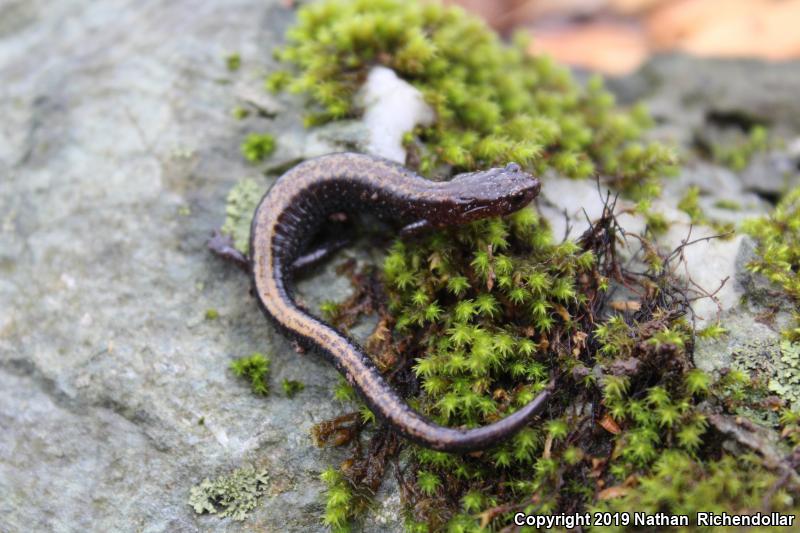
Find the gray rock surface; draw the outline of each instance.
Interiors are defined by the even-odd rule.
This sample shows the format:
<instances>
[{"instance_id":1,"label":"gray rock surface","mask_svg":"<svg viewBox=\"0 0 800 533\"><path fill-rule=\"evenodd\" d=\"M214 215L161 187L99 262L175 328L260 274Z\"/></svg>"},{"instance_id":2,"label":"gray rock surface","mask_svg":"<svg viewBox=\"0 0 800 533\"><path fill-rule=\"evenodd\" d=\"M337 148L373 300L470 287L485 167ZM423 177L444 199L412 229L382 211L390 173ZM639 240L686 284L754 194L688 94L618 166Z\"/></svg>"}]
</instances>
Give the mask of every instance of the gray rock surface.
<instances>
[{"instance_id":1,"label":"gray rock surface","mask_svg":"<svg viewBox=\"0 0 800 533\"><path fill-rule=\"evenodd\" d=\"M279 134L278 152L268 165L280 169L337 135L304 132L296 101L251 95L270 66L270 50L294 15L279 0L171 1L11 0L0 6L0 249L0 531L323 531L320 470L345 458L346 451L314 448L307 433L312 424L347 410L330 398L338 374L315 355L300 355L266 323L249 294L247 277L210 256L203 246L210 230L221 225L225 194L238 179L259 173L240 158L239 144L246 131L269 131ZM247 463L270 470L270 487L261 504L244 523L194 513L187 503L190 488L205 478L225 474ZM796 127L800 116L797 99L778 98L797 75L754 63L745 80L770 79L770 92L753 101L757 112L784 106L774 117ZM256 397L227 369L231 359L261 350L272 359L274 393L265 399ZM328 269L300 287L310 305L347 295L350 284ZM399 530L397 491L390 482L381 489L375 513L365 521L364 530ZM671 90L679 93L665 116L681 117L683 84L650 86L640 79L615 85L666 102ZM290 401L278 390L282 378L303 380L307 389ZM256 105L265 112L238 122L230 117L234 105ZM233 51L242 54L243 66L240 72L227 72L223 57ZM737 85L741 73L737 70L726 79L713 79L717 87ZM681 72L690 79L708 70L704 62ZM208 308L219 310L218 320L204 319ZM692 125L678 121L674 131L687 132Z\"/></svg>"},{"instance_id":2,"label":"gray rock surface","mask_svg":"<svg viewBox=\"0 0 800 533\"><path fill-rule=\"evenodd\" d=\"M0 330L0 531L323 531L320 470L345 458L345 451L314 448L307 433L312 424L346 410L330 398L338 375L328 364L312 355L299 355L269 327L249 294L247 277L212 257L203 246L211 230L221 225L225 193L238 178L259 173L240 158L239 144L245 131L280 131L283 153L305 143L297 112L286 111L273 121L255 116L241 123L231 118L239 84L260 87L272 48L293 16L279 1L159 2L114 1L16 2L0 6L0 116ZM194 513L187 503L190 487L245 464L255 464L271 471L269 493L245 524ZM274 394L265 399L256 397L227 369L230 360L259 350L272 358ZM347 295L349 283L328 273L304 294L310 302ZM303 380L307 389L290 401L279 391L282 378ZM223 57L235 51L243 56L243 70L229 74ZM209 307L220 311L217 321L203 318Z\"/></svg>"}]
</instances>

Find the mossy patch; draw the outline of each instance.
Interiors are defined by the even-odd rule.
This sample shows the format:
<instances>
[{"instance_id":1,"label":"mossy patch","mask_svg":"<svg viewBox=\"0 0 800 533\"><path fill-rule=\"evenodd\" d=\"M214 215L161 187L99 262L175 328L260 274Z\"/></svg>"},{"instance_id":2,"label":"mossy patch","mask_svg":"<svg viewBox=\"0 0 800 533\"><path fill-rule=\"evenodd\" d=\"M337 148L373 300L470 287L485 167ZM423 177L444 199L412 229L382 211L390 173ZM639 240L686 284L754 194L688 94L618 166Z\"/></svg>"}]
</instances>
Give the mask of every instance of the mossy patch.
<instances>
[{"instance_id":1,"label":"mossy patch","mask_svg":"<svg viewBox=\"0 0 800 533\"><path fill-rule=\"evenodd\" d=\"M294 397L297 394L305 389L305 385L301 382L296 380L292 380L284 379L282 382L282 388L286 396L290 398Z\"/></svg>"},{"instance_id":2,"label":"mossy patch","mask_svg":"<svg viewBox=\"0 0 800 533\"><path fill-rule=\"evenodd\" d=\"M267 133L252 133L247 135L241 147L242 154L250 163L258 163L263 161L274 152L276 145L275 137Z\"/></svg>"},{"instance_id":3,"label":"mossy patch","mask_svg":"<svg viewBox=\"0 0 800 533\"><path fill-rule=\"evenodd\" d=\"M354 96L373 64L385 65L418 88L437 114L434 126L420 127L406 138L416 167L424 176L498 166L514 160L538 175L551 168L571 177L583 178L601 174L630 192L640 195L653 195L658 189L657 179L674 165L674 153L661 145L642 142L642 133L652 122L642 106L626 111L620 110L598 76L583 87L574 82L568 70L544 56L532 57L526 53L524 39L513 46L505 45L483 22L459 9L426 2L394 0L324 0L299 9L297 25L287 32L287 44L275 54L288 68L270 75L267 86L274 90L286 89L306 95L309 105L308 125L357 116L360 111Z\"/></svg>"},{"instance_id":4,"label":"mossy patch","mask_svg":"<svg viewBox=\"0 0 800 533\"><path fill-rule=\"evenodd\" d=\"M712 155L715 161L727 166L735 171L740 171L745 169L756 154L765 152L771 148L773 143L770 141L767 129L763 126L757 125L751 128L747 134L735 142L723 145L719 144L712 147Z\"/></svg>"},{"instance_id":5,"label":"mossy patch","mask_svg":"<svg viewBox=\"0 0 800 533\"><path fill-rule=\"evenodd\" d=\"M742 229L756 240L756 258L748 264L748 269L756 273L762 274L784 293L795 305L796 326L783 332L785 337L794 341L800 340L800 314L797 310L800 305L800 246L800 187L789 192L780 202L771 215L745 221Z\"/></svg>"},{"instance_id":6,"label":"mossy patch","mask_svg":"<svg viewBox=\"0 0 800 533\"><path fill-rule=\"evenodd\" d=\"M253 353L252 355L235 360L230 363L230 367L236 376L241 377L249 381L253 392L258 395L265 396L269 394L269 384L268 380L270 367L270 360L261 353Z\"/></svg>"}]
</instances>

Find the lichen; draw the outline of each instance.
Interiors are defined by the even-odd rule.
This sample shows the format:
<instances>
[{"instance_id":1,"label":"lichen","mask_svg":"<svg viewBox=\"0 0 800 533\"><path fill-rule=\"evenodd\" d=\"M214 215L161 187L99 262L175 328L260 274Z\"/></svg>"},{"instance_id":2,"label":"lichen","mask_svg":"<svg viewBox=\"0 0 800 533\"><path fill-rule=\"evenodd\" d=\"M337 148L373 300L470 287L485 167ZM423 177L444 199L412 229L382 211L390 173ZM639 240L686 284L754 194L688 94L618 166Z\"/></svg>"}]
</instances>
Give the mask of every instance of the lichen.
<instances>
[{"instance_id":1,"label":"lichen","mask_svg":"<svg viewBox=\"0 0 800 533\"><path fill-rule=\"evenodd\" d=\"M198 485L190 489L189 503L197 514L209 513L216 514L220 517L229 517L237 521L243 521L247 516L257 505L260 498L265 493L269 479L268 472L264 469L258 469L250 465L235 470L229 474L221 476L213 480L206 478Z\"/></svg>"},{"instance_id":2,"label":"lichen","mask_svg":"<svg viewBox=\"0 0 800 533\"><path fill-rule=\"evenodd\" d=\"M800 410L800 344L784 340L780 343L780 351L781 355L775 366L775 374L770 381L768 386L770 391L774 392L789 402L791 407L796 410Z\"/></svg>"},{"instance_id":3,"label":"lichen","mask_svg":"<svg viewBox=\"0 0 800 533\"><path fill-rule=\"evenodd\" d=\"M254 179L246 178L236 184L228 193L226 204L226 219L220 231L231 238L236 249L245 254L249 251L250 228L253 214L257 205L264 193L264 187L259 185Z\"/></svg>"},{"instance_id":4,"label":"lichen","mask_svg":"<svg viewBox=\"0 0 800 533\"><path fill-rule=\"evenodd\" d=\"M265 396L269 394L269 385L268 380L270 365L270 360L261 353L254 353L249 356L235 360L230 363L230 367L236 376L245 378L250 382L251 388L254 394Z\"/></svg>"}]
</instances>

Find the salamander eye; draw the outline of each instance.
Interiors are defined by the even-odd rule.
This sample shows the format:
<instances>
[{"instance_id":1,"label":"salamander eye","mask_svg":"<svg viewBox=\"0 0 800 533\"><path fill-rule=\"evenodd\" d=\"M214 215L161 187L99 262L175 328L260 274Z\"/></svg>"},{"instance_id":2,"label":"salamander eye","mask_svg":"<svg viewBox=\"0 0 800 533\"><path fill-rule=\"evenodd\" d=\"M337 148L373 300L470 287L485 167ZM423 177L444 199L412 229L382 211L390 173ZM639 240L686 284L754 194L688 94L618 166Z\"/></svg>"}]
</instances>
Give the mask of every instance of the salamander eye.
<instances>
[{"instance_id":1,"label":"salamander eye","mask_svg":"<svg viewBox=\"0 0 800 533\"><path fill-rule=\"evenodd\" d=\"M519 172L521 169L520 165L514 162L511 162L506 165L505 170L505 171L510 173Z\"/></svg>"}]
</instances>

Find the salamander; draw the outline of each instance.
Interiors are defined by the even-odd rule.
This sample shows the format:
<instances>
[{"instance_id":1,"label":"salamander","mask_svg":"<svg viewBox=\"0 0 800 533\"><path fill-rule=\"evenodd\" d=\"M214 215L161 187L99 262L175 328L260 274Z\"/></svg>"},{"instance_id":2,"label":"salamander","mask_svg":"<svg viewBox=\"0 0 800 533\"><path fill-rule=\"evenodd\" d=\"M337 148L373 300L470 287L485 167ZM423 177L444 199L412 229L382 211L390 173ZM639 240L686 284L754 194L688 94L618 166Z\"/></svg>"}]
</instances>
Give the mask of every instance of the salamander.
<instances>
[{"instance_id":1,"label":"salamander","mask_svg":"<svg viewBox=\"0 0 800 533\"><path fill-rule=\"evenodd\" d=\"M305 348L318 351L330 360L375 414L402 436L429 448L451 452L466 452L487 448L510 436L526 425L545 404L554 386L553 381L526 406L499 421L477 428L463 429L440 426L413 410L390 386L361 347L353 340L300 307L293 298L292 268L315 233L332 213L368 210L380 217L406 223L404 233L417 233L426 229L462 224L487 217L507 215L528 205L540 191L540 182L515 164L479 172L459 174L449 181L438 182L423 178L398 164L375 157L353 153L337 153L308 160L292 168L276 180L258 205L252 222L250 241L250 267L255 292L261 309L278 328Z\"/></svg>"}]
</instances>

